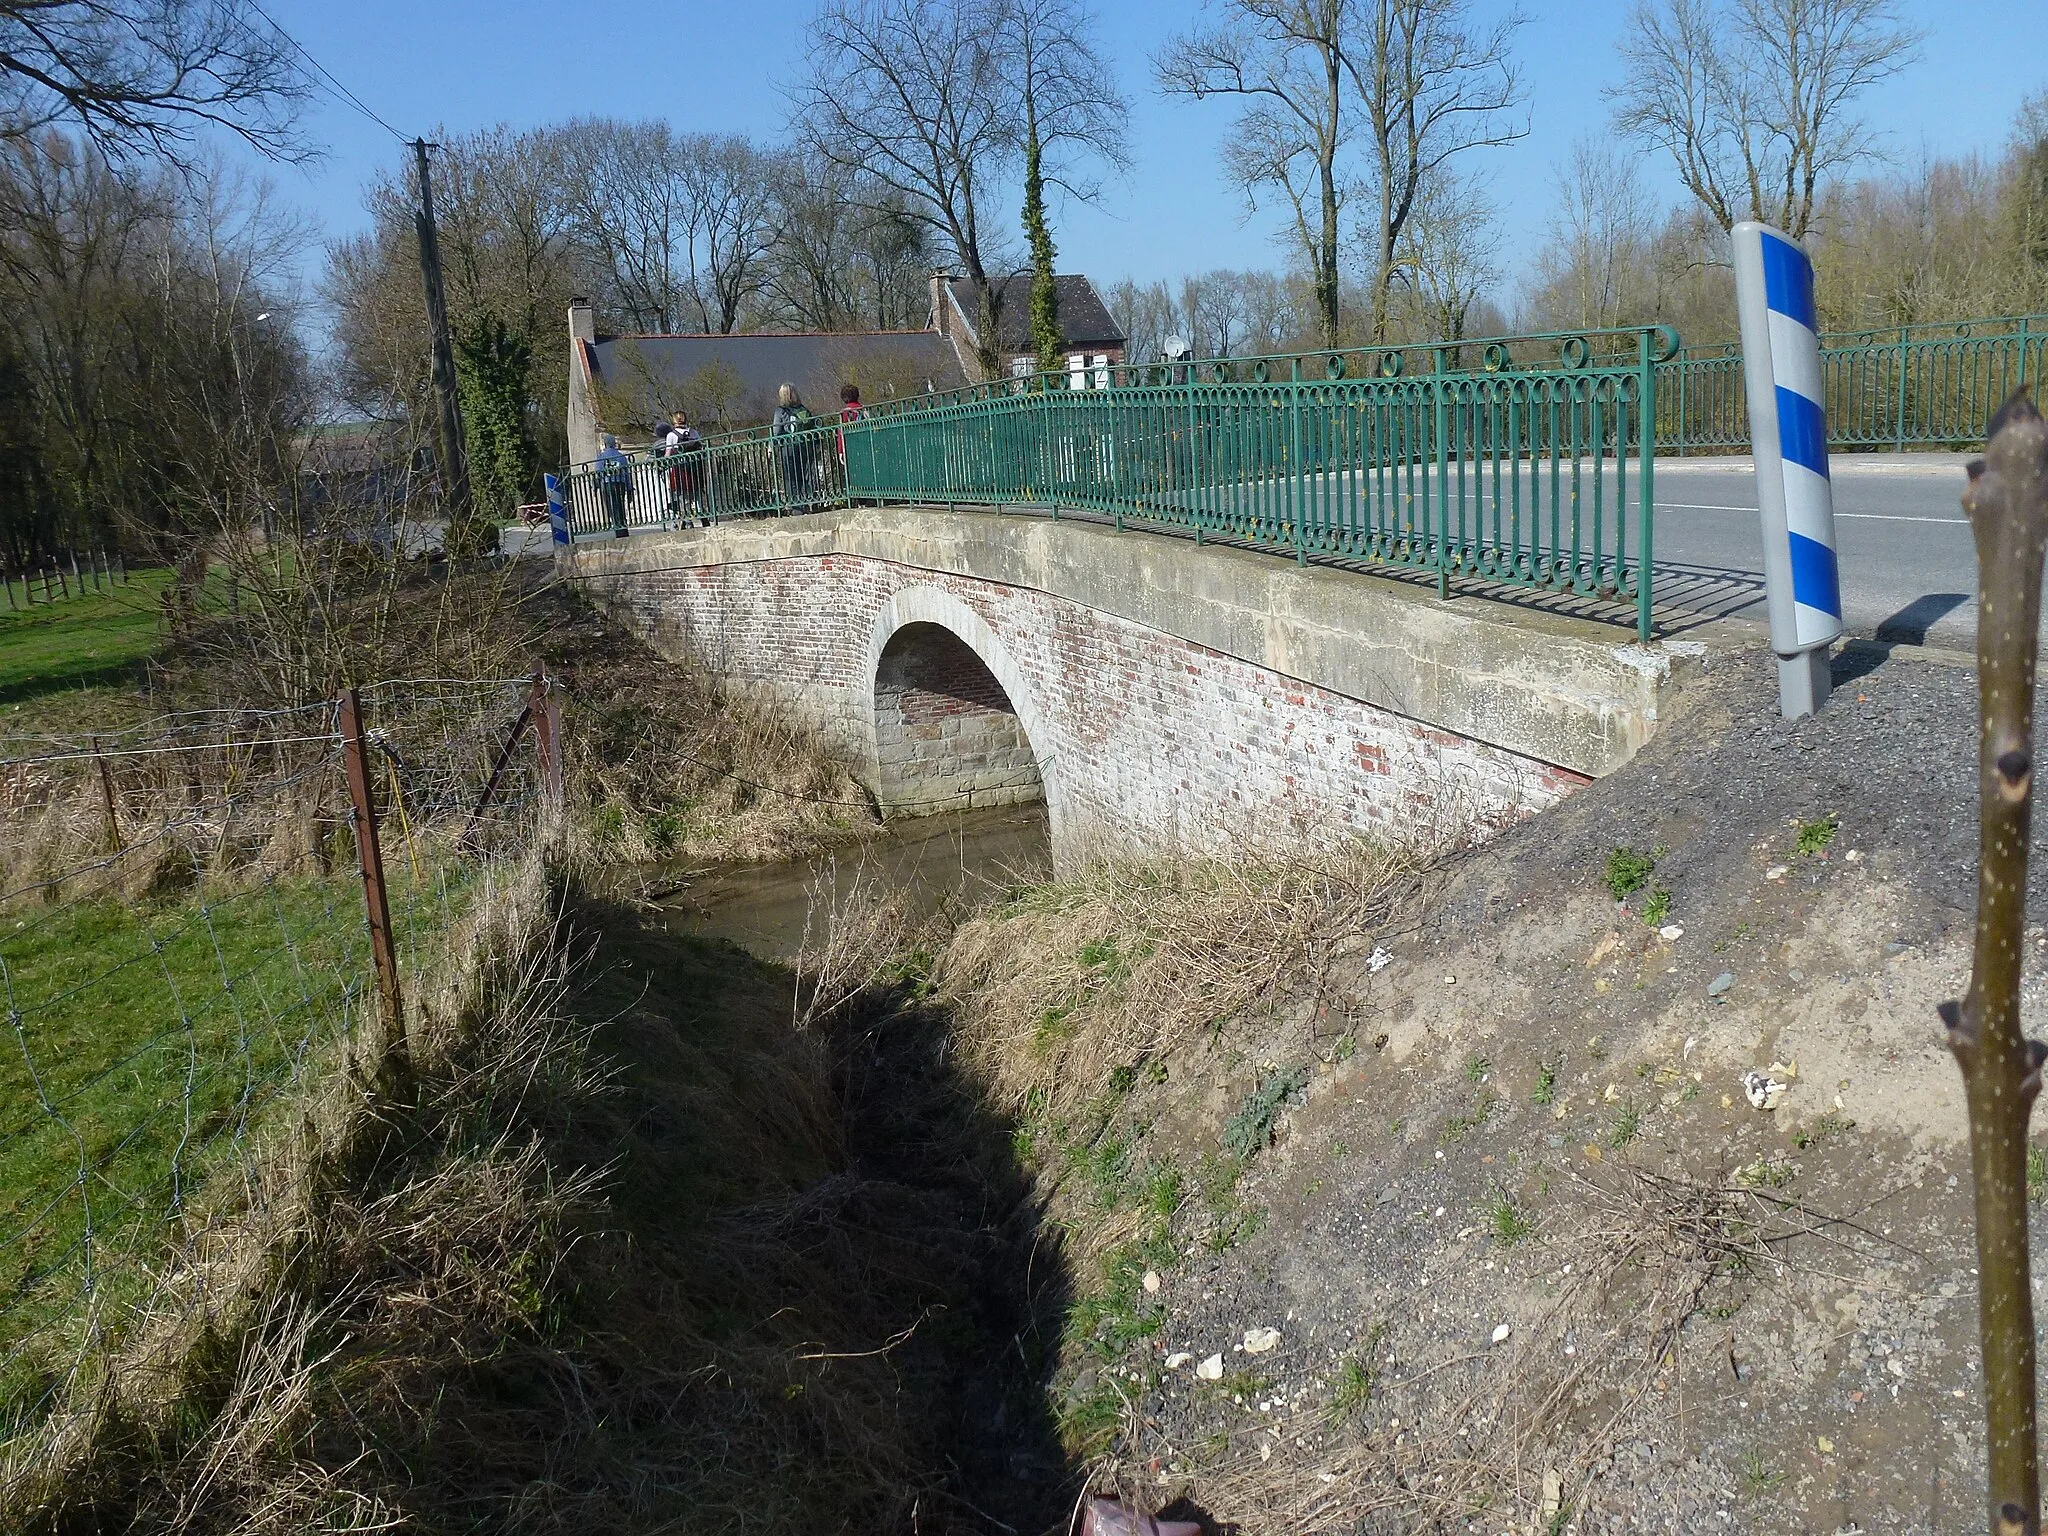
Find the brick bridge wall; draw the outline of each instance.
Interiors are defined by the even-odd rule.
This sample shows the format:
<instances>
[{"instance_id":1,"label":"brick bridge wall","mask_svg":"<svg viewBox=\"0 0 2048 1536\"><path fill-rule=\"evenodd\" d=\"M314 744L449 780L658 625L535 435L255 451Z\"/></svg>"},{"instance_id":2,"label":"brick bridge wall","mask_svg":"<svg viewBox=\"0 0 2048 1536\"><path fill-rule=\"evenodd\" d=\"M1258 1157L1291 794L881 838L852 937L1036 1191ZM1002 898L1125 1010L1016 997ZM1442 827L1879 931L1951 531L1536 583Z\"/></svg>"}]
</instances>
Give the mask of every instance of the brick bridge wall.
<instances>
[{"instance_id":1,"label":"brick bridge wall","mask_svg":"<svg viewBox=\"0 0 2048 1536\"><path fill-rule=\"evenodd\" d=\"M1066 866L1108 849L1323 844L1354 833L1449 833L1502 824L1543 809L1586 781L1584 775L1438 728L1042 590L858 555L824 552L717 564L713 543L632 548L630 560L582 566L589 590L668 654L694 653L730 680L806 714L861 764L882 799L929 808L1036 797L1023 748L1044 788L1056 860ZM945 630L988 674L982 677L924 626Z\"/></svg>"}]
</instances>

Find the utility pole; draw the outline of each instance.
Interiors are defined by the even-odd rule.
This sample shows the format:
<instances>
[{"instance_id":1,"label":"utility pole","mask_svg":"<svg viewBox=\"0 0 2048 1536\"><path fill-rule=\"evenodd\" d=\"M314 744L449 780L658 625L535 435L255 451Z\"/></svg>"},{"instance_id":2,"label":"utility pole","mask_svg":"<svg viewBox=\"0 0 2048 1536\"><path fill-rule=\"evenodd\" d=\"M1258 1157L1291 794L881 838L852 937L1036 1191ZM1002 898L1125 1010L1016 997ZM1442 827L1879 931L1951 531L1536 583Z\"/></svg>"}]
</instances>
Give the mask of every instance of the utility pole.
<instances>
[{"instance_id":1,"label":"utility pole","mask_svg":"<svg viewBox=\"0 0 2048 1536\"><path fill-rule=\"evenodd\" d=\"M414 141L419 185L419 203L416 221L426 308L433 335L431 374L437 409L437 440L444 511L448 521L447 543L451 554L470 554L473 515L455 372L431 192L427 141Z\"/></svg>"}]
</instances>

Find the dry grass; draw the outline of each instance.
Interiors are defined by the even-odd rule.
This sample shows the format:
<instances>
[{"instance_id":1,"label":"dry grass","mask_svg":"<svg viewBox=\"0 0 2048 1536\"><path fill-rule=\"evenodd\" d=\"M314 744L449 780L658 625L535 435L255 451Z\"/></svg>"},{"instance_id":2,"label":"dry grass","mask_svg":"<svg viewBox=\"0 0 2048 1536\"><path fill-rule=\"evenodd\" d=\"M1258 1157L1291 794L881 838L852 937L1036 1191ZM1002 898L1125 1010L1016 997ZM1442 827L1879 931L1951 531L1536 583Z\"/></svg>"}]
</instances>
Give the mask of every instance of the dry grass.
<instances>
[{"instance_id":1,"label":"dry grass","mask_svg":"<svg viewBox=\"0 0 2048 1536\"><path fill-rule=\"evenodd\" d=\"M956 1013L958 1046L1001 1106L1015 1113L1033 1099L1057 1115L1075 1112L1118 1069L1166 1061L1204 1030L1281 1004L1312 1010L1336 963L1386 926L1401 881L1418 868L1421 856L1400 847L1359 842L1334 853L1277 859L1102 864L1076 880L1042 886L962 926L946 951L938 982Z\"/></svg>"},{"instance_id":2,"label":"dry grass","mask_svg":"<svg viewBox=\"0 0 2048 1536\"><path fill-rule=\"evenodd\" d=\"M931 1065L928 1042L884 1038L925 1024L859 1001L857 976L886 987L874 966L902 932L885 914L842 932L807 1024L792 1020L790 976L640 926L618 908L575 908L574 923L603 943L530 940L498 977L425 1040L420 1100L280 1162L269 1217L233 1249L273 1260L234 1279L245 1305L218 1313L179 1371L161 1373L155 1414L129 1393L102 1406L88 1456L82 1438L55 1479L28 1453L11 1467L0 1529L110 1528L165 1533L514 1529L542 1531L944 1528L959 1488L954 1400L961 1360L998 1358L1010 1335L979 1336L975 1319L998 1243L988 1213L1014 1197L977 1168L1004 1131L981 1123L971 1093ZM1030 1420L1029 1404L1010 1411L1007 1455Z\"/></svg>"},{"instance_id":3,"label":"dry grass","mask_svg":"<svg viewBox=\"0 0 2048 1536\"><path fill-rule=\"evenodd\" d=\"M871 800L846 763L826 750L814 732L764 704L735 694L690 661L665 661L591 614L554 642L567 699L566 753L579 857L600 864L666 861L696 863L763 862L788 858L879 825Z\"/></svg>"}]
</instances>

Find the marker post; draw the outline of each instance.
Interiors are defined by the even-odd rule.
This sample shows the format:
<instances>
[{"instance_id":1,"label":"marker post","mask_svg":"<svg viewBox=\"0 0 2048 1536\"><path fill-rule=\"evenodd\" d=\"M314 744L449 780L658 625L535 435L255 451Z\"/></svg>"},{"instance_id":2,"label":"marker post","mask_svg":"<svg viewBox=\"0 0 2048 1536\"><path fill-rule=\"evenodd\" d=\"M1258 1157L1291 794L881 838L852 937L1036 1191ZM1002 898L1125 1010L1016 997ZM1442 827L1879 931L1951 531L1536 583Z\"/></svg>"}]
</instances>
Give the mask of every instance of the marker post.
<instances>
[{"instance_id":1,"label":"marker post","mask_svg":"<svg viewBox=\"0 0 2048 1536\"><path fill-rule=\"evenodd\" d=\"M552 545L558 564L570 553L571 529L564 487L554 474L544 474L545 497L548 510Z\"/></svg>"},{"instance_id":2,"label":"marker post","mask_svg":"<svg viewBox=\"0 0 2048 1536\"><path fill-rule=\"evenodd\" d=\"M1815 713L1830 695L1830 645L1843 631L1825 410L1810 259L1798 244L1771 226L1745 221L1732 230L1737 299L1763 544L1767 604L1772 646L1779 658L1781 712L1786 719Z\"/></svg>"}]
</instances>

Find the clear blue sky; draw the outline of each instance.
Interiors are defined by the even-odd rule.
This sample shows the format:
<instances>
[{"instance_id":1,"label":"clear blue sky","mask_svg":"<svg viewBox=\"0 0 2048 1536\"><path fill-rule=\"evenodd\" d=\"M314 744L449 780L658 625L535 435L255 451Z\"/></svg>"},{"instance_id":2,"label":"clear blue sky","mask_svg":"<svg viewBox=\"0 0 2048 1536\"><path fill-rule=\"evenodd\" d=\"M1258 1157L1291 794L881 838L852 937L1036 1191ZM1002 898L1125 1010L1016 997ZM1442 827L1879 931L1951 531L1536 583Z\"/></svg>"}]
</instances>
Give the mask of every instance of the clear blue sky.
<instances>
[{"instance_id":1,"label":"clear blue sky","mask_svg":"<svg viewBox=\"0 0 2048 1536\"><path fill-rule=\"evenodd\" d=\"M736 131L773 139L784 131L784 104L774 85L796 73L811 0L648 4L555 0L272 0L272 14L368 105L403 133L540 123L585 113L666 118L683 130ZM1208 267L1280 265L1270 215L1249 221L1219 172L1217 151L1234 116L1229 103L1163 101L1152 86L1149 55L1199 14L1198 4L1098 0L1103 39L1133 101L1133 174L1107 190L1099 207L1058 210L1061 269L1085 271L1099 280L1170 278ZM1904 0L1909 19L1931 32L1916 63L1868 97L1867 112L1891 156L1904 162L2002 147L2022 98L2048 84L2040 7L2015 0L1973 0L1968 7ZM1629 0L1526 0L1517 49L1527 80L1529 136L1514 147L1482 153L1508 239L1509 286L1517 254L1533 249L1546 223L1551 170L1580 133L1604 131L1608 112L1600 90L1621 75L1615 44ZM383 131L323 94L309 125L328 155L313 168L273 170L280 193L312 210L330 238L363 226L362 185L373 168L393 163L398 147ZM1678 200L1667 166L1645 159L1651 183ZM1480 16L1497 13L1504 0L1474 0Z\"/></svg>"}]
</instances>

